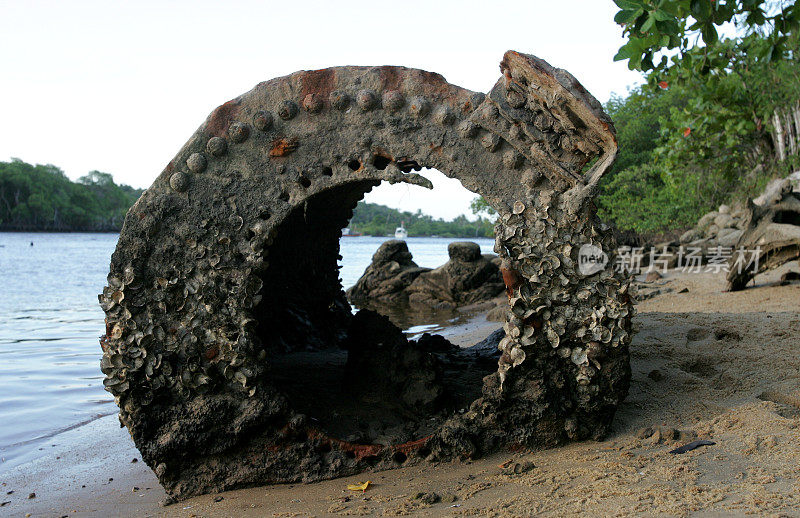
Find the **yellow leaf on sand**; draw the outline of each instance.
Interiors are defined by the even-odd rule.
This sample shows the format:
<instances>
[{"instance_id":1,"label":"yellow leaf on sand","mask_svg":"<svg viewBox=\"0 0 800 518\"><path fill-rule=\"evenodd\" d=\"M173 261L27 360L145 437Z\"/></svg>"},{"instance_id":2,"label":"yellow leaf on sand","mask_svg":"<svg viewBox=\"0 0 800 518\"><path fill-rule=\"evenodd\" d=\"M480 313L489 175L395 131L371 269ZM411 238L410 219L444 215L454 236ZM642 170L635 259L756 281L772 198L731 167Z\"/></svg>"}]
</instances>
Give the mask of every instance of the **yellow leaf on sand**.
<instances>
[{"instance_id":1,"label":"yellow leaf on sand","mask_svg":"<svg viewBox=\"0 0 800 518\"><path fill-rule=\"evenodd\" d=\"M347 486L347 489L353 491L360 491L365 492L370 485L372 481L366 481L366 482L359 484L351 484Z\"/></svg>"}]
</instances>

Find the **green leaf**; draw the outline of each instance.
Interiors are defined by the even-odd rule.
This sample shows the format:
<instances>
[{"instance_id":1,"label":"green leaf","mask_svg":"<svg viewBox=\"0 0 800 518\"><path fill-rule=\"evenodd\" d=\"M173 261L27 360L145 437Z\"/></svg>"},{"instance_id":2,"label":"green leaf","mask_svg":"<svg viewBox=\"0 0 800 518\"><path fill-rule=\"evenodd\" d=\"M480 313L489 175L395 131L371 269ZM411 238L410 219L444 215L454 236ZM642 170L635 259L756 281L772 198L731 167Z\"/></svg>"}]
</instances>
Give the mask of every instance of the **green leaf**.
<instances>
[{"instance_id":1,"label":"green leaf","mask_svg":"<svg viewBox=\"0 0 800 518\"><path fill-rule=\"evenodd\" d=\"M701 30L701 32L704 42L708 45L712 45L718 41L718 35L716 29L713 24L705 24Z\"/></svg>"},{"instance_id":2,"label":"green leaf","mask_svg":"<svg viewBox=\"0 0 800 518\"><path fill-rule=\"evenodd\" d=\"M620 9L627 10L635 10L644 8L644 4L643 0L614 0L614 2Z\"/></svg>"},{"instance_id":3,"label":"green leaf","mask_svg":"<svg viewBox=\"0 0 800 518\"><path fill-rule=\"evenodd\" d=\"M631 23L642 14L643 14L643 10L639 9L640 10L623 10L618 12L614 18L614 20L617 24L626 25Z\"/></svg>"},{"instance_id":4,"label":"green leaf","mask_svg":"<svg viewBox=\"0 0 800 518\"><path fill-rule=\"evenodd\" d=\"M653 12L653 16L655 17L657 21L662 21L674 20L675 17L660 9L658 9Z\"/></svg>"},{"instance_id":5,"label":"green leaf","mask_svg":"<svg viewBox=\"0 0 800 518\"><path fill-rule=\"evenodd\" d=\"M641 28L641 32L645 33L649 32L654 25L656 20L653 14L651 13L650 13Z\"/></svg>"}]
</instances>

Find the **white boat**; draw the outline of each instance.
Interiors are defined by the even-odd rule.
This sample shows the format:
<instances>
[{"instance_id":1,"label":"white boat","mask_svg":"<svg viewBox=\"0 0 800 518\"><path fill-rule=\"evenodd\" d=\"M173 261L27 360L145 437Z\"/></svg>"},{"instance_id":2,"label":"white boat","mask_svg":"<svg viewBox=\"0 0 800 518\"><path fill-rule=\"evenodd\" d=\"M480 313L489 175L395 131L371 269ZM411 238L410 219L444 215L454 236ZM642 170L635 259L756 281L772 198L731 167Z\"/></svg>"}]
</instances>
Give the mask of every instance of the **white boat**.
<instances>
[{"instance_id":1,"label":"white boat","mask_svg":"<svg viewBox=\"0 0 800 518\"><path fill-rule=\"evenodd\" d=\"M401 222L401 226L396 228L394 236L396 237L394 238L400 240L404 240L408 237L408 233L407 231L404 227L404 222Z\"/></svg>"}]
</instances>

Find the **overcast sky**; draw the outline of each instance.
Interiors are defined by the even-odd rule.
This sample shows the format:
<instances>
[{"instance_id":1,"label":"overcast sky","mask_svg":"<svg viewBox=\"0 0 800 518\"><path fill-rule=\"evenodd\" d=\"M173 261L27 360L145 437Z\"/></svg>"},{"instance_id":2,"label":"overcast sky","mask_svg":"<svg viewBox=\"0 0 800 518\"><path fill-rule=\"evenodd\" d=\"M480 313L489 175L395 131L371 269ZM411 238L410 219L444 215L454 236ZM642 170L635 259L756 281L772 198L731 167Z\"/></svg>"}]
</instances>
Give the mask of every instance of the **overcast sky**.
<instances>
[{"instance_id":1,"label":"overcast sky","mask_svg":"<svg viewBox=\"0 0 800 518\"><path fill-rule=\"evenodd\" d=\"M624 95L628 86L640 82L640 75L611 60L622 42L621 28L612 22L616 9L611 0L444 1L362 2L342 0L326 2L256 1L66 1L0 0L0 161L16 157L28 162L57 164L73 180L93 169L111 173L118 182L146 188L216 106L250 89L258 82L300 70L342 65L401 65L439 72L450 82L476 91L488 91L499 76L499 62L504 52L511 49L536 55L574 74L602 103L614 92ZM382 185L367 196L370 201L450 219L466 211L473 194L463 189L457 181L434 174L435 194L418 187Z\"/></svg>"}]
</instances>

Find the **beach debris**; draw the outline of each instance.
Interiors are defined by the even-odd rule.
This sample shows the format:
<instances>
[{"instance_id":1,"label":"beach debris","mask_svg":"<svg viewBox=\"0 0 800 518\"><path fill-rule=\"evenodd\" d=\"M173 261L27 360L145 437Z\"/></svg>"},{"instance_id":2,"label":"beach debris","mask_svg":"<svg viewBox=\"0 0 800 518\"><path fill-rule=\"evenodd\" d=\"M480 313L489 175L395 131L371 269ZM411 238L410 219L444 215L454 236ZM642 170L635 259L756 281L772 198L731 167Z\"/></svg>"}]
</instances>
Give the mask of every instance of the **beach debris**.
<instances>
[{"instance_id":1,"label":"beach debris","mask_svg":"<svg viewBox=\"0 0 800 518\"><path fill-rule=\"evenodd\" d=\"M744 289L748 282L760 273L777 268L789 262L800 260L800 192L793 192L791 182L787 179L777 181L771 191L769 187L762 200L748 200L743 232L736 244L736 249L759 250L759 259L754 265L751 257L742 257L738 254L733 254L728 262L727 291L735 291Z\"/></svg>"},{"instance_id":2,"label":"beach debris","mask_svg":"<svg viewBox=\"0 0 800 518\"><path fill-rule=\"evenodd\" d=\"M131 461L131 463L136 463L138 462L138 458L136 458L134 457Z\"/></svg>"},{"instance_id":3,"label":"beach debris","mask_svg":"<svg viewBox=\"0 0 800 518\"><path fill-rule=\"evenodd\" d=\"M650 271L646 274L645 281L646 282L654 282L658 280L663 278L663 275L659 272L656 270L652 270L654 271Z\"/></svg>"},{"instance_id":4,"label":"beach debris","mask_svg":"<svg viewBox=\"0 0 800 518\"><path fill-rule=\"evenodd\" d=\"M434 492L418 492L411 498L420 502L427 505L432 505L439 502L441 500L441 496Z\"/></svg>"},{"instance_id":5,"label":"beach debris","mask_svg":"<svg viewBox=\"0 0 800 518\"><path fill-rule=\"evenodd\" d=\"M684 445L669 451L669 453L674 454L682 454L693 450L699 447L709 445L713 445L717 444L713 441L707 440L697 440Z\"/></svg>"},{"instance_id":6,"label":"beach debris","mask_svg":"<svg viewBox=\"0 0 800 518\"><path fill-rule=\"evenodd\" d=\"M299 72L264 82L214 110L127 214L99 301L105 313L105 336L101 342L103 383L120 407L118 417L173 502L199 494L278 481L314 481L411 464L471 458L511 447L548 448L570 440L600 439L608 433L618 405L627 394L631 375L629 349L635 294L628 274L616 268L614 231L598 219L594 202L600 179L614 161L618 149L613 124L600 105L573 76L533 56L510 51L503 56L500 78L488 93L473 92L448 83L438 74L401 67L341 67ZM497 212L494 258L484 257L472 242L451 246L449 265L414 277L419 288L408 295L430 305L467 303L489 291L508 296L502 337L490 355L433 350L444 344L429 340L409 341L371 318L353 315L339 280L339 238L360 198L382 182L431 186L417 171L434 167L483 197ZM323 376L333 370L355 387L359 378L388 378L381 390L340 393ZM609 260L590 274L580 268L584 244L602 250ZM442 380L450 375L461 398L450 402ZM304 401L288 396L298 385L308 392ZM343 440L357 430L365 432L358 443ZM337 416L327 421L307 403ZM372 326L382 334L363 333L357 326ZM366 345L352 339L360 333L369 339ZM379 407L383 415L373 420L369 414Z\"/></svg>"},{"instance_id":7,"label":"beach debris","mask_svg":"<svg viewBox=\"0 0 800 518\"><path fill-rule=\"evenodd\" d=\"M366 491L370 486L371 485L371 481L367 481L362 483L356 484L351 484L347 485L347 489L353 491L357 491L366 492Z\"/></svg>"},{"instance_id":8,"label":"beach debris","mask_svg":"<svg viewBox=\"0 0 800 518\"><path fill-rule=\"evenodd\" d=\"M441 496L441 501L444 503L452 503L458 500L458 496L456 494L450 493L446 493L442 495Z\"/></svg>"},{"instance_id":9,"label":"beach debris","mask_svg":"<svg viewBox=\"0 0 800 518\"><path fill-rule=\"evenodd\" d=\"M4 502L0 502L0 507L2 507L7 505L11 503L11 501L2 501Z\"/></svg>"},{"instance_id":10,"label":"beach debris","mask_svg":"<svg viewBox=\"0 0 800 518\"><path fill-rule=\"evenodd\" d=\"M517 475L525 473L535 468L536 467L533 461L527 460L523 460L516 462L507 462L502 464L503 474L508 475Z\"/></svg>"},{"instance_id":11,"label":"beach debris","mask_svg":"<svg viewBox=\"0 0 800 518\"><path fill-rule=\"evenodd\" d=\"M214 498L213 500L215 503L220 502L224 499L224 497L220 495L215 497Z\"/></svg>"},{"instance_id":12,"label":"beach debris","mask_svg":"<svg viewBox=\"0 0 800 518\"><path fill-rule=\"evenodd\" d=\"M27 498L29 499L32 499L36 498L36 494L35 492L31 492L31 494L30 492Z\"/></svg>"}]
</instances>

